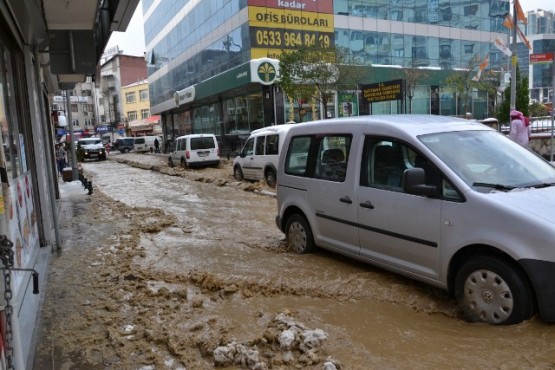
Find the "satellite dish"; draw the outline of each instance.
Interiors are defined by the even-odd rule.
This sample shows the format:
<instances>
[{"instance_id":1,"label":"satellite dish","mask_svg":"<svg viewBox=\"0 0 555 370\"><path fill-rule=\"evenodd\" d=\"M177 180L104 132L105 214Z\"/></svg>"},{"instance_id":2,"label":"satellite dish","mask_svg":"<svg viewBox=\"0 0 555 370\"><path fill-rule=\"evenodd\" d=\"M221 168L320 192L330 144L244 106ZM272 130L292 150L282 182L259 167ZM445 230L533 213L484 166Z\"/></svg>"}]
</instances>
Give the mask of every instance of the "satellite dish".
<instances>
[{"instance_id":1,"label":"satellite dish","mask_svg":"<svg viewBox=\"0 0 555 370\"><path fill-rule=\"evenodd\" d=\"M58 126L61 127L66 127L67 125L67 120L65 116L60 115L59 117L58 115Z\"/></svg>"}]
</instances>

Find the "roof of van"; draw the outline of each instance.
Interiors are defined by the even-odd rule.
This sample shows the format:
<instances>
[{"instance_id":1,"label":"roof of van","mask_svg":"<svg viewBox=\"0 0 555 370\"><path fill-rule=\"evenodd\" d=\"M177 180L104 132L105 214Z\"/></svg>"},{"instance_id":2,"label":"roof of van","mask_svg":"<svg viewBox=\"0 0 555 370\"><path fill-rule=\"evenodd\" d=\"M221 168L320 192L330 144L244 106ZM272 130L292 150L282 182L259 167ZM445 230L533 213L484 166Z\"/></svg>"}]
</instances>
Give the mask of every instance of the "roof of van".
<instances>
[{"instance_id":1,"label":"roof of van","mask_svg":"<svg viewBox=\"0 0 555 370\"><path fill-rule=\"evenodd\" d=\"M214 136L216 135L207 133L205 134L190 134L177 137L176 138L175 140L185 138L190 138L207 137L216 137Z\"/></svg>"},{"instance_id":2,"label":"roof of van","mask_svg":"<svg viewBox=\"0 0 555 370\"><path fill-rule=\"evenodd\" d=\"M416 135L435 132L446 131L477 130L493 130L492 128L477 121L454 117L434 115L404 114L398 114L396 115L376 115L360 116L314 121L293 125L297 127L304 127L308 130L314 131L318 131L318 126L327 127L335 125L348 124L364 125L367 127L371 127L374 132L383 134L387 131L402 131Z\"/></svg>"},{"instance_id":3,"label":"roof of van","mask_svg":"<svg viewBox=\"0 0 555 370\"><path fill-rule=\"evenodd\" d=\"M285 123L287 124L274 125L265 127L258 129L252 131L250 135L255 134L267 132L280 132L289 130L292 127L299 125L300 124L289 123Z\"/></svg>"}]
</instances>

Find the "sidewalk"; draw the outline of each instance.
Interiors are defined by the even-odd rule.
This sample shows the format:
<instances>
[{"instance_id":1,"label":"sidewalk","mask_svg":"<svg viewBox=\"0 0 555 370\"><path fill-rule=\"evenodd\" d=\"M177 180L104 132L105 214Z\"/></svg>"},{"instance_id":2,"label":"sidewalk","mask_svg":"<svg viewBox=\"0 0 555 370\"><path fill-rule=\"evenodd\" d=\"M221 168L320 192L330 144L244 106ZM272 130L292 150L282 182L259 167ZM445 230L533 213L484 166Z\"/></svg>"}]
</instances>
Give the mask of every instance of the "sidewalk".
<instances>
[{"instance_id":1,"label":"sidewalk","mask_svg":"<svg viewBox=\"0 0 555 370\"><path fill-rule=\"evenodd\" d=\"M90 225L82 221L93 203L93 199L84 188L80 181L62 182L60 179L60 199L58 205L58 219L60 235L60 247L43 248L41 262L46 264L40 276L40 290L41 296L40 319L35 329L36 333L34 337L35 342L34 354L34 362L31 357L28 362L28 368L38 370L79 369L102 369L104 366L92 365L83 359L77 354L66 354L56 335L60 327L66 326L64 320L68 317L67 313L71 310L79 309L75 304L81 305L81 300L75 301L74 289L78 289L80 278L86 271L74 269L79 266L73 263L76 258L86 260L84 249L87 245L95 244L95 240L90 233Z\"/></svg>"}]
</instances>

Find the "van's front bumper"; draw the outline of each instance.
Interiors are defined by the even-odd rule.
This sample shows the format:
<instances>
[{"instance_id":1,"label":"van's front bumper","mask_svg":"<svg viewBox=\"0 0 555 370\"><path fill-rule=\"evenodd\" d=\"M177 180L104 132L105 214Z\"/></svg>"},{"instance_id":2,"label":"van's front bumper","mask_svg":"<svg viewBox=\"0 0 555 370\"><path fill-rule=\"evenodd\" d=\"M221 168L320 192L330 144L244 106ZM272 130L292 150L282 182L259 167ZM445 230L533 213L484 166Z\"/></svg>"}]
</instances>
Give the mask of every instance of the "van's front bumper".
<instances>
[{"instance_id":1,"label":"van's front bumper","mask_svg":"<svg viewBox=\"0 0 555 370\"><path fill-rule=\"evenodd\" d=\"M544 321L551 322L555 322L555 262L544 261L529 259L523 259L518 261L529 277L535 292L539 315Z\"/></svg>"}]
</instances>

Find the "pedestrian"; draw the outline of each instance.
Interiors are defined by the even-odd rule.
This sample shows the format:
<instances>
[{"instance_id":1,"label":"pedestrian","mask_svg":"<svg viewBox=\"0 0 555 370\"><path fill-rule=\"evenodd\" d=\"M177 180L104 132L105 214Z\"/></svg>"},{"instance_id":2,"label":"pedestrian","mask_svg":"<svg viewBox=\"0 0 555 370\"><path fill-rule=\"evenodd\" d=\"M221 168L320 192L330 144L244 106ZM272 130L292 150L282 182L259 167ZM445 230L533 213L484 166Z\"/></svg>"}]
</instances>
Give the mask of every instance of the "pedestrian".
<instances>
[{"instance_id":1,"label":"pedestrian","mask_svg":"<svg viewBox=\"0 0 555 370\"><path fill-rule=\"evenodd\" d=\"M56 144L56 158L59 175L62 175L63 170L66 166L66 151L61 143L57 143L59 144Z\"/></svg>"},{"instance_id":2,"label":"pedestrian","mask_svg":"<svg viewBox=\"0 0 555 370\"><path fill-rule=\"evenodd\" d=\"M529 147L530 126L526 124L526 120L524 116L520 111L516 110L512 110L510 114L510 127L509 138L516 142L525 147Z\"/></svg>"},{"instance_id":3,"label":"pedestrian","mask_svg":"<svg viewBox=\"0 0 555 370\"><path fill-rule=\"evenodd\" d=\"M160 151L159 147L160 145L160 144L157 138L154 140L155 152L155 153L159 153Z\"/></svg>"}]
</instances>

